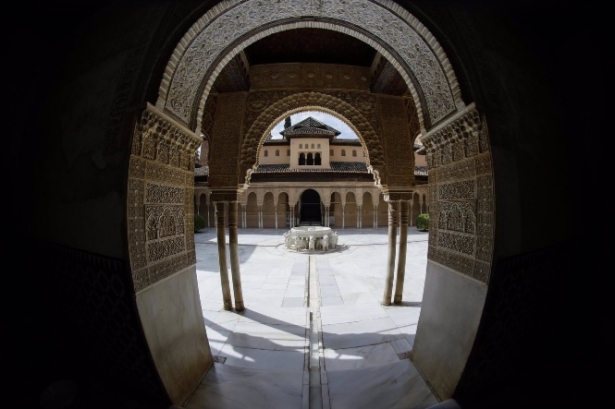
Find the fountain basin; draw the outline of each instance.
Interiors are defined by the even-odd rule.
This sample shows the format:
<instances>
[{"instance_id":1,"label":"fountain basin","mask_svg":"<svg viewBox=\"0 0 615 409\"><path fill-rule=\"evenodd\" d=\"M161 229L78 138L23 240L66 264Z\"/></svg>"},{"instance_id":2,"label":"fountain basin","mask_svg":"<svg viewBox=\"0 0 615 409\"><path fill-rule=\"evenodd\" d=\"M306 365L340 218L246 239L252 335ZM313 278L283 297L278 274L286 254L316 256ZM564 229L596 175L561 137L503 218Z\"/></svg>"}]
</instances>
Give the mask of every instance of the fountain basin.
<instances>
[{"instance_id":1,"label":"fountain basin","mask_svg":"<svg viewBox=\"0 0 615 409\"><path fill-rule=\"evenodd\" d=\"M337 249L338 233L333 231L330 227L316 226L299 226L291 228L291 230L284 234L285 240L285 248L289 250L299 251L328 251Z\"/></svg>"}]
</instances>

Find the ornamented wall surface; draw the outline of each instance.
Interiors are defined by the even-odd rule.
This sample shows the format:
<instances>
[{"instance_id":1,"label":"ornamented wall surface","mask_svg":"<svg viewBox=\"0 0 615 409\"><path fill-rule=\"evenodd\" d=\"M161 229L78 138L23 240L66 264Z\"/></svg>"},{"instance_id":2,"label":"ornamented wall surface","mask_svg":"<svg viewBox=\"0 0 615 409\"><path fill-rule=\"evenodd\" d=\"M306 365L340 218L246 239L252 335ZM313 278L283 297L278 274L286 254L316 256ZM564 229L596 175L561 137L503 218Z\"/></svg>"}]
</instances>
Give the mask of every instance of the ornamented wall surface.
<instances>
[{"instance_id":1,"label":"ornamented wall surface","mask_svg":"<svg viewBox=\"0 0 615 409\"><path fill-rule=\"evenodd\" d=\"M493 178L486 122L472 105L444 127L435 130L421 139L428 150L430 212L430 244L428 252L429 259L482 282L488 283L491 269L494 235Z\"/></svg>"},{"instance_id":2,"label":"ornamented wall surface","mask_svg":"<svg viewBox=\"0 0 615 409\"><path fill-rule=\"evenodd\" d=\"M128 239L130 262L135 289L138 292L196 262L193 240L193 225L194 153L201 143L201 139L149 104L136 121L129 168L128 193Z\"/></svg>"},{"instance_id":3,"label":"ornamented wall surface","mask_svg":"<svg viewBox=\"0 0 615 409\"><path fill-rule=\"evenodd\" d=\"M212 152L209 164L209 176L208 183L210 187L237 189L240 182L238 172L239 154L241 143L243 127L242 127L246 103L247 93L233 93L231 94L221 94L216 99L215 119L212 128L212 141L211 148Z\"/></svg>"},{"instance_id":4,"label":"ornamented wall surface","mask_svg":"<svg viewBox=\"0 0 615 409\"><path fill-rule=\"evenodd\" d=\"M198 123L200 112L194 109L198 105L201 111L216 75L229 60L244 47L264 36L288 29L308 26L344 32L368 43L387 58L400 72L408 85L417 104L418 115L424 124L430 125L438 122L454 111L460 98L459 88L450 65L437 41L422 24L397 4L387 1L357 0L352 8L342 1L303 1L283 0L272 2L228 0L219 4L194 24L184 37L169 62L159 92L158 107L168 110L186 123ZM331 22L309 21L311 15L314 19L326 16ZM249 38L241 42L240 38L249 34ZM201 84L202 79L207 79L207 84ZM223 53L229 53L218 62ZM410 68L404 70L401 63ZM397 54L399 61L392 57ZM355 27L362 27L361 32Z\"/></svg>"}]
</instances>

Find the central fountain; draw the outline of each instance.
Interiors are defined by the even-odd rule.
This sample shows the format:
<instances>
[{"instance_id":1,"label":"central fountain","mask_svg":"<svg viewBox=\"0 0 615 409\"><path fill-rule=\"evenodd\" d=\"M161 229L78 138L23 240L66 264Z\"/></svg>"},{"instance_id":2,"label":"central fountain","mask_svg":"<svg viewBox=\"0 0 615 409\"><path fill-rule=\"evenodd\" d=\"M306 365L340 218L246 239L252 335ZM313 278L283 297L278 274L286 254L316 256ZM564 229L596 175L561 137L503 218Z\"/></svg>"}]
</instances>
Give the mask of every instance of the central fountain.
<instances>
[{"instance_id":1,"label":"central fountain","mask_svg":"<svg viewBox=\"0 0 615 409\"><path fill-rule=\"evenodd\" d=\"M325 252L337 249L338 233L333 231L330 227L314 226L299 226L291 228L291 230L284 234L285 242L285 248L288 250L293 250L299 252L307 250L308 251L323 251Z\"/></svg>"}]
</instances>

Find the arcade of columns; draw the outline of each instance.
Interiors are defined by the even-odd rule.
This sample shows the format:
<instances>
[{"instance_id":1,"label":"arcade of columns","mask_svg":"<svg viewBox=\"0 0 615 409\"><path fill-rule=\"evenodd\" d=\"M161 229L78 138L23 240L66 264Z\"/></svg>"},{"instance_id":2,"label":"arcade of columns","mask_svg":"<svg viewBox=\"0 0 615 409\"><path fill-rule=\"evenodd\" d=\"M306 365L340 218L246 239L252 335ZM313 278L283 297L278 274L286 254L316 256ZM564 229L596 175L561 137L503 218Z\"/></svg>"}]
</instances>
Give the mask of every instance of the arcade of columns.
<instances>
[{"instance_id":1,"label":"arcade of columns","mask_svg":"<svg viewBox=\"0 0 615 409\"><path fill-rule=\"evenodd\" d=\"M371 183L355 182L349 184L342 182L320 183L299 183L305 185L298 187L298 183L274 182L262 186L254 183L240 196L238 228L261 228L286 229L294 227L299 223L300 199L301 195L307 188L316 191L321 198L322 216L321 225L340 229L351 228L377 228L387 225L388 208L381 191ZM195 212L203 216L207 227L215 227L215 207L210 197L212 192L206 187L196 186L194 191L195 201ZM427 213L429 208L428 193L428 185L416 185L411 198L408 202L409 210L409 226L413 226L417 216L421 213Z\"/></svg>"}]
</instances>

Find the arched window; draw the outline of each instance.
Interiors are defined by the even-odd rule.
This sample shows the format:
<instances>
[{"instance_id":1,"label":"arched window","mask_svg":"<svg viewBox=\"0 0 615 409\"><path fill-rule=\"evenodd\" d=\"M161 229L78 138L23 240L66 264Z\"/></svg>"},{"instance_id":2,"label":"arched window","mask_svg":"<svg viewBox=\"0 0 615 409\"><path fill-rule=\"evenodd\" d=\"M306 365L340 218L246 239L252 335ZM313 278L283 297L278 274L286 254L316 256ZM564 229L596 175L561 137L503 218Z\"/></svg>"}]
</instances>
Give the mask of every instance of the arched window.
<instances>
[{"instance_id":1,"label":"arched window","mask_svg":"<svg viewBox=\"0 0 615 409\"><path fill-rule=\"evenodd\" d=\"M316 153L315 156L315 165L321 165L321 155L320 153Z\"/></svg>"},{"instance_id":2,"label":"arched window","mask_svg":"<svg viewBox=\"0 0 615 409\"><path fill-rule=\"evenodd\" d=\"M314 147L314 144L311 144L311 148L314 149L315 145Z\"/></svg>"},{"instance_id":3,"label":"arched window","mask_svg":"<svg viewBox=\"0 0 615 409\"><path fill-rule=\"evenodd\" d=\"M275 156L279 156L280 152L281 151L277 150L275 152Z\"/></svg>"},{"instance_id":4,"label":"arched window","mask_svg":"<svg viewBox=\"0 0 615 409\"><path fill-rule=\"evenodd\" d=\"M303 147L303 145L301 144L299 144L299 148L302 149Z\"/></svg>"},{"instance_id":5,"label":"arched window","mask_svg":"<svg viewBox=\"0 0 615 409\"><path fill-rule=\"evenodd\" d=\"M334 151L332 148L330 151L330 156L334 156Z\"/></svg>"},{"instance_id":6,"label":"arched window","mask_svg":"<svg viewBox=\"0 0 615 409\"><path fill-rule=\"evenodd\" d=\"M346 153L344 149L342 149L341 154L341 156L346 156Z\"/></svg>"},{"instance_id":7,"label":"arched window","mask_svg":"<svg viewBox=\"0 0 615 409\"><path fill-rule=\"evenodd\" d=\"M302 152L299 156L299 165L305 165L305 154L303 153Z\"/></svg>"},{"instance_id":8,"label":"arched window","mask_svg":"<svg viewBox=\"0 0 615 409\"><path fill-rule=\"evenodd\" d=\"M268 155L268 151L266 150L264 150L264 157L267 157Z\"/></svg>"},{"instance_id":9,"label":"arched window","mask_svg":"<svg viewBox=\"0 0 615 409\"><path fill-rule=\"evenodd\" d=\"M321 144L317 144L317 148L320 149L321 148Z\"/></svg>"},{"instance_id":10,"label":"arched window","mask_svg":"<svg viewBox=\"0 0 615 409\"><path fill-rule=\"evenodd\" d=\"M352 156L355 157L357 156L357 154L356 150L353 150L352 152Z\"/></svg>"},{"instance_id":11,"label":"arched window","mask_svg":"<svg viewBox=\"0 0 615 409\"><path fill-rule=\"evenodd\" d=\"M308 153L307 156L307 160L306 164L308 165L312 165L314 164L313 157L312 153Z\"/></svg>"}]
</instances>

